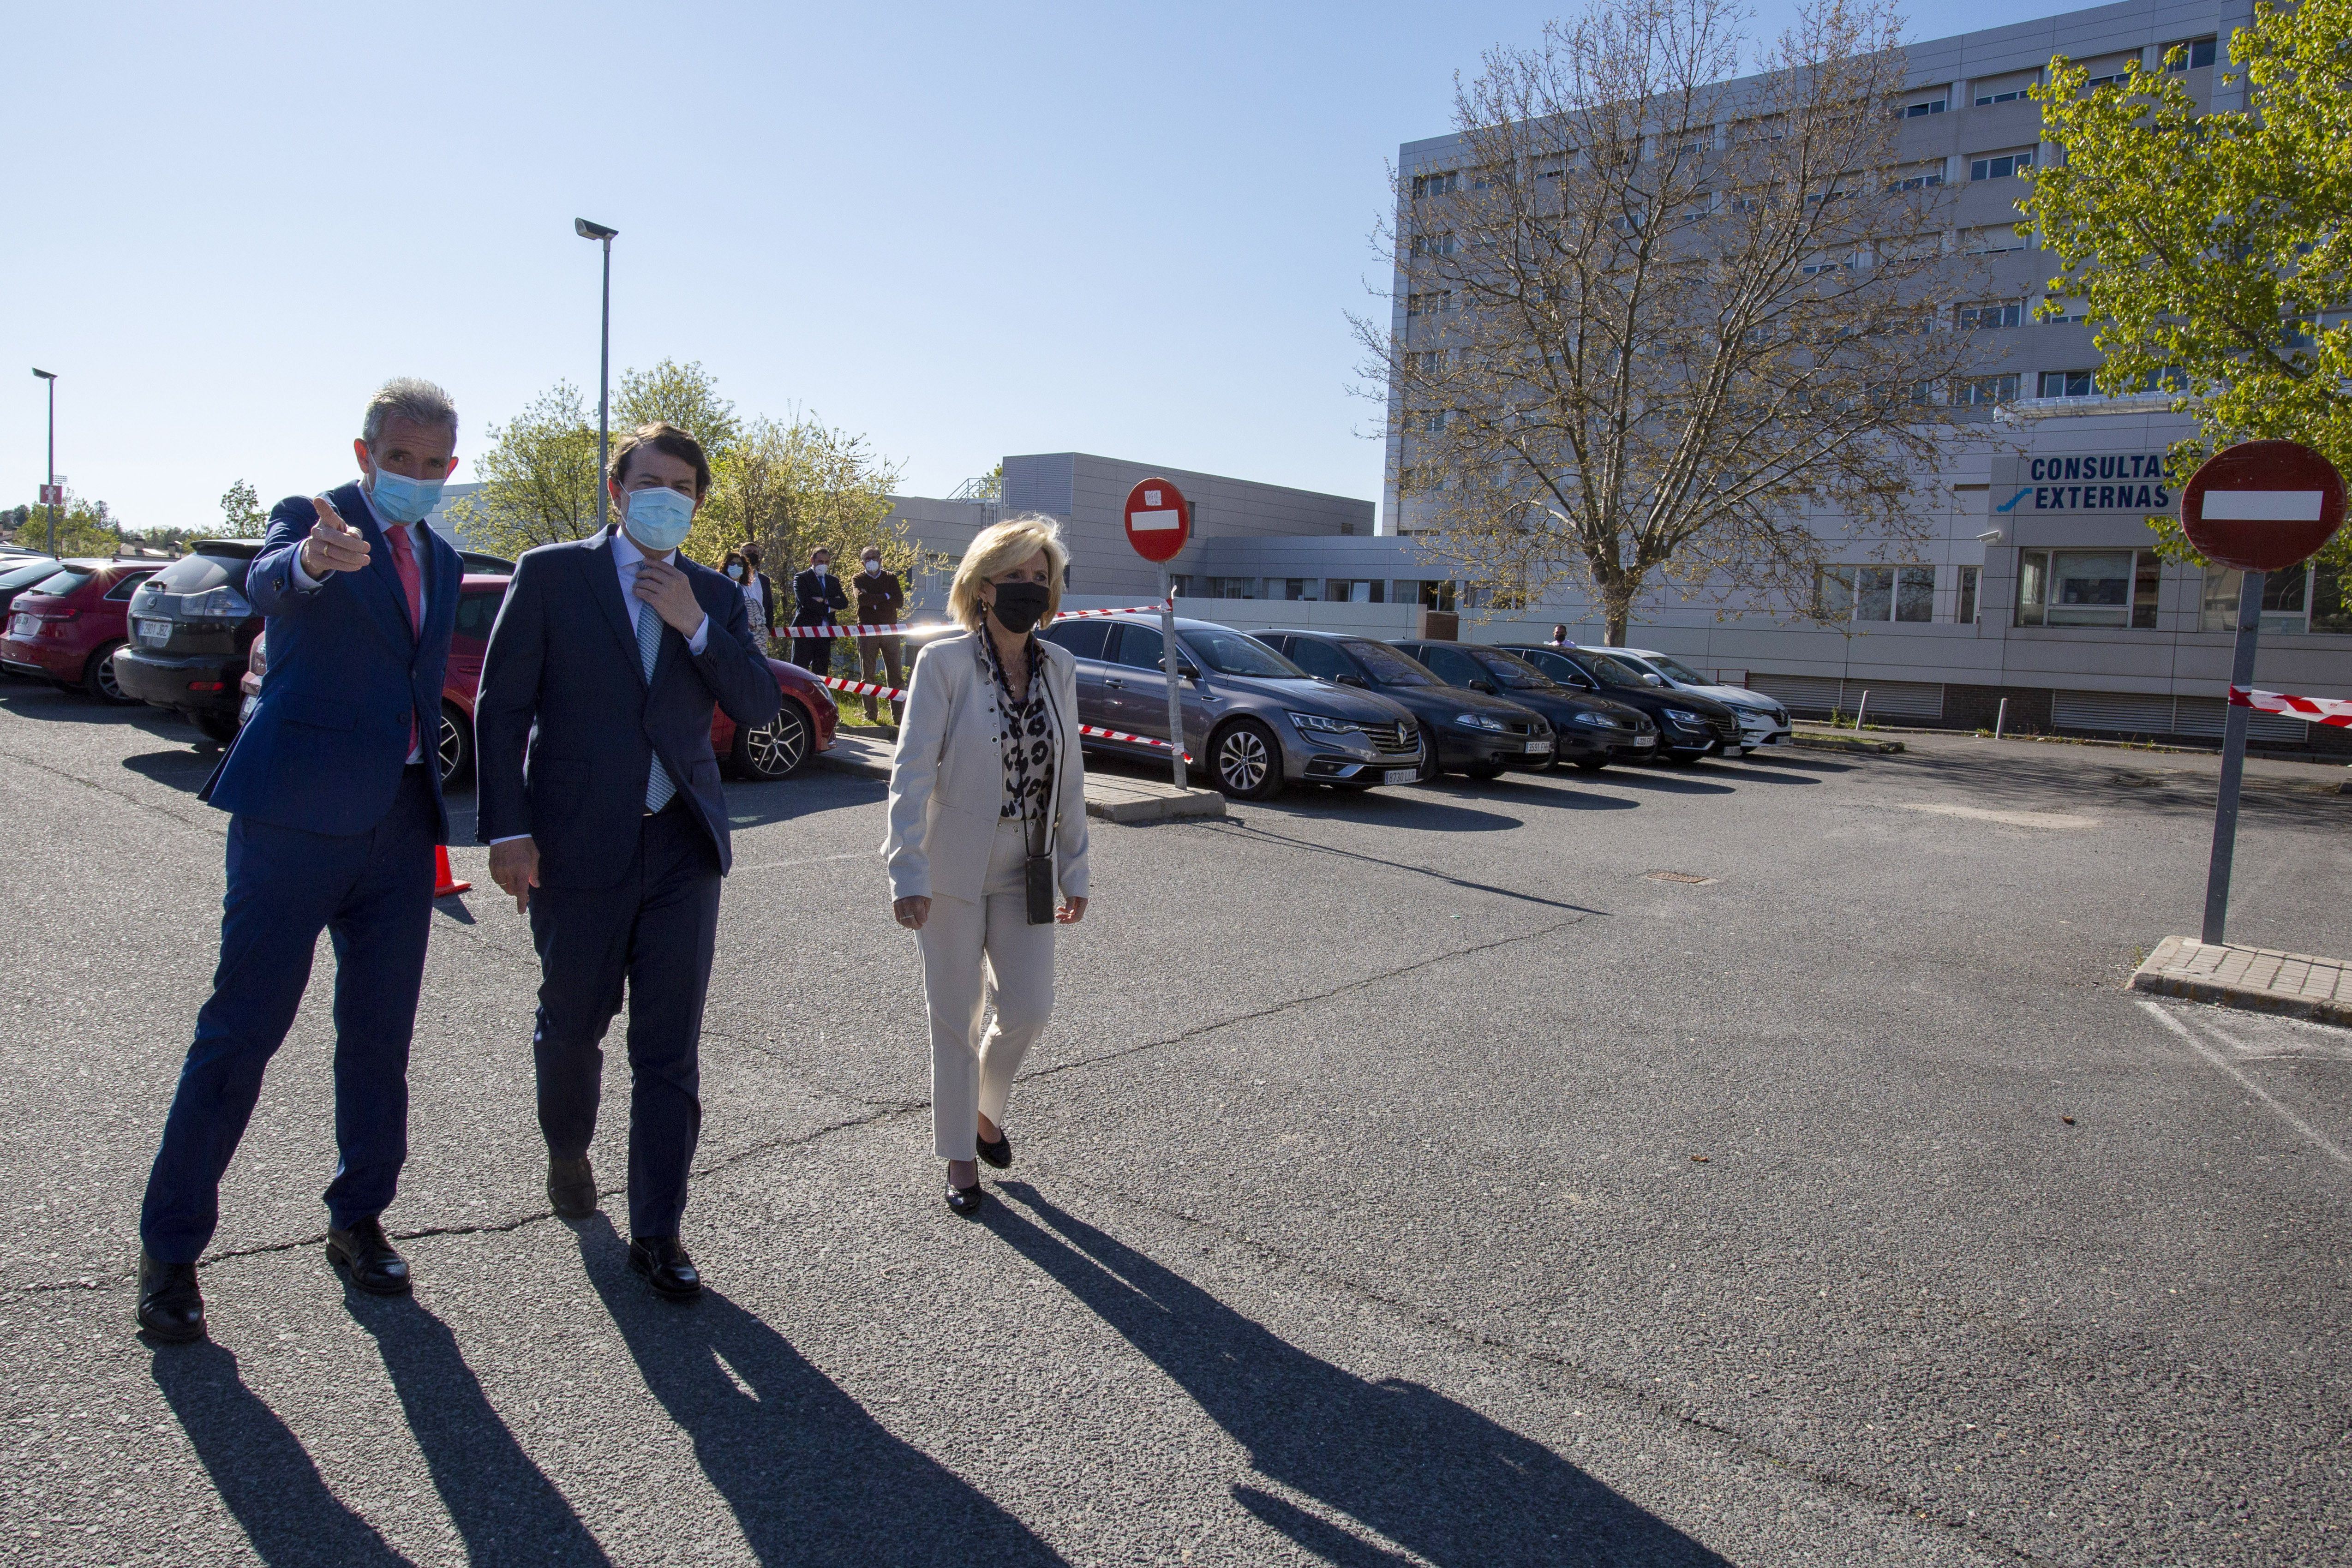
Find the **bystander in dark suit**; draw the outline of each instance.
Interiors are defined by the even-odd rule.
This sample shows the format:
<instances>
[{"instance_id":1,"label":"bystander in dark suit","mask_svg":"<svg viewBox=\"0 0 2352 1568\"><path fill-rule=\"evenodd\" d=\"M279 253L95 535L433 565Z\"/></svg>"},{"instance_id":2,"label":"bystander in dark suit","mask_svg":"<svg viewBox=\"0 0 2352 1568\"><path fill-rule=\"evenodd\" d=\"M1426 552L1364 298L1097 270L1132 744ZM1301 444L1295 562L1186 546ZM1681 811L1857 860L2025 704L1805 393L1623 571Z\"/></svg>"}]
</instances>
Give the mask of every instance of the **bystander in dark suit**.
<instances>
[{"instance_id":1,"label":"bystander in dark suit","mask_svg":"<svg viewBox=\"0 0 2352 1568\"><path fill-rule=\"evenodd\" d=\"M491 846L491 875L528 915L542 973L534 1040L539 1119L549 1149L548 1194L557 1213L572 1219L593 1215L599 1194L588 1157L600 1104L604 1037L626 995L632 1091L628 1181L632 1265L666 1297L698 1294L699 1276L679 1237L699 1121L698 1040L723 878L731 861L727 811L710 735L714 703L742 727L763 724L778 712L781 699L736 584L676 552L709 484L709 463L695 438L671 425L650 425L624 438L614 451L607 482L623 515L619 526L586 540L541 547L521 557L488 646L477 709L479 836Z\"/></svg>"},{"instance_id":2,"label":"bystander in dark suit","mask_svg":"<svg viewBox=\"0 0 2352 1568\"><path fill-rule=\"evenodd\" d=\"M211 996L200 1009L143 1198L137 1321L168 1341L194 1340L205 1331L195 1266L217 1227L219 1184L255 1109L268 1063L289 1032L308 984L320 931L329 933L336 958L334 1087L338 1166L325 1191L328 1258L361 1289L392 1295L409 1289L408 1269L378 1219L394 1199L406 1152L408 1058L431 919L436 846L448 839L437 766L441 694L463 571L458 554L424 522L456 462L457 413L439 387L406 377L389 382L371 398L354 451L364 479L320 497L293 497L277 505L245 589L266 620L269 671L256 710L200 795L230 814L220 952Z\"/></svg>"},{"instance_id":3,"label":"bystander in dark suit","mask_svg":"<svg viewBox=\"0 0 2352 1568\"><path fill-rule=\"evenodd\" d=\"M848 607L848 600L840 581L830 574L830 552L822 547L812 552L810 568L797 574L793 583L796 603L795 624L804 626L838 626L836 612ZM793 661L819 677L829 675L834 638L820 637L796 637Z\"/></svg>"},{"instance_id":4,"label":"bystander in dark suit","mask_svg":"<svg viewBox=\"0 0 2352 1568\"><path fill-rule=\"evenodd\" d=\"M856 599L856 625L895 625L903 620L906 595L897 574L884 569L878 547L868 545L861 554L862 571L852 582ZM904 637L896 633L857 637L861 682L879 683L887 668L887 685L895 689L905 688ZM866 719L871 723L877 719L877 699L869 694L863 698ZM905 701L902 698L889 700L894 726L901 721Z\"/></svg>"}]
</instances>

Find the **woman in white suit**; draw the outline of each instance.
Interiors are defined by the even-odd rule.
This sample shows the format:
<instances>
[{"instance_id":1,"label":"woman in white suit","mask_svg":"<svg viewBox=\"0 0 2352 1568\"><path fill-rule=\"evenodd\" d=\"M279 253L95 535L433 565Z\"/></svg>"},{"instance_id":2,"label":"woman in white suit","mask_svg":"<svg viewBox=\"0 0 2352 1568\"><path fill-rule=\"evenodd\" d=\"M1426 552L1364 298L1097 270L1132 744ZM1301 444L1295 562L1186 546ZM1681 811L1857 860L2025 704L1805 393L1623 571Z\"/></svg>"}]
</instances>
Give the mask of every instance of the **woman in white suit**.
<instances>
[{"instance_id":1,"label":"woman in white suit","mask_svg":"<svg viewBox=\"0 0 2352 1568\"><path fill-rule=\"evenodd\" d=\"M964 556L950 588L950 610L970 633L934 640L916 658L892 771L886 856L896 921L918 933L931 1037L935 1152L947 1161L947 1206L968 1217L982 1207L975 1157L1004 1169L1013 1156L1002 1125L1013 1076L1053 1010L1055 927L1079 921L1087 909L1088 843L1073 655L1034 634L1055 613L1068 557L1055 519L1034 514L1011 517L982 531ZM996 1016L982 1036L984 957Z\"/></svg>"}]
</instances>

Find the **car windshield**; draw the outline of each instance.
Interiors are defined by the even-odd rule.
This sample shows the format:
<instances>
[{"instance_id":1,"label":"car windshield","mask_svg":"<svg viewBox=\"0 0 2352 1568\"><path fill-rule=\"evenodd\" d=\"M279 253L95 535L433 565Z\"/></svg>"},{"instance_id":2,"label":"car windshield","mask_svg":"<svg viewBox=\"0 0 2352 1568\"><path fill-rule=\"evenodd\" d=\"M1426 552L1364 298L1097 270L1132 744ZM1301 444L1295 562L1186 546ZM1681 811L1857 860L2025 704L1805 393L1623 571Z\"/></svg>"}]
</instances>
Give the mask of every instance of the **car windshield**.
<instances>
[{"instance_id":1,"label":"car windshield","mask_svg":"<svg viewBox=\"0 0 2352 1568\"><path fill-rule=\"evenodd\" d=\"M33 564L19 566L0 574L0 590L15 590L25 589L48 576L56 574L58 569L55 560L45 558Z\"/></svg>"},{"instance_id":2,"label":"car windshield","mask_svg":"<svg viewBox=\"0 0 2352 1568\"><path fill-rule=\"evenodd\" d=\"M1208 669L1227 676L1268 679L1309 679L1306 673L1263 642L1241 633L1219 627L1212 630L1190 629L1181 634L1181 640Z\"/></svg>"},{"instance_id":3,"label":"car windshield","mask_svg":"<svg viewBox=\"0 0 2352 1568\"><path fill-rule=\"evenodd\" d=\"M1507 689L1545 690L1557 689L1557 683L1532 665L1514 655L1489 647L1475 647L1467 651Z\"/></svg>"},{"instance_id":4,"label":"car windshield","mask_svg":"<svg viewBox=\"0 0 2352 1568\"><path fill-rule=\"evenodd\" d=\"M1339 646L1367 669L1373 679L1381 685L1400 687L1436 686L1442 684L1433 673L1421 664L1397 650L1381 644L1351 639Z\"/></svg>"},{"instance_id":5,"label":"car windshield","mask_svg":"<svg viewBox=\"0 0 2352 1568\"><path fill-rule=\"evenodd\" d=\"M1643 655L1643 659L1649 667L1678 683L1696 686L1710 684L1706 678L1676 660L1663 655Z\"/></svg>"},{"instance_id":6,"label":"car windshield","mask_svg":"<svg viewBox=\"0 0 2352 1568\"><path fill-rule=\"evenodd\" d=\"M1640 671L1616 658L1587 649L1580 649L1575 657L1578 663L1590 671L1601 686L1610 688L1643 689L1648 688Z\"/></svg>"},{"instance_id":7,"label":"car windshield","mask_svg":"<svg viewBox=\"0 0 2352 1568\"><path fill-rule=\"evenodd\" d=\"M57 596L70 594L90 581L93 574L70 568L53 569L48 575L26 588L24 593Z\"/></svg>"}]
</instances>

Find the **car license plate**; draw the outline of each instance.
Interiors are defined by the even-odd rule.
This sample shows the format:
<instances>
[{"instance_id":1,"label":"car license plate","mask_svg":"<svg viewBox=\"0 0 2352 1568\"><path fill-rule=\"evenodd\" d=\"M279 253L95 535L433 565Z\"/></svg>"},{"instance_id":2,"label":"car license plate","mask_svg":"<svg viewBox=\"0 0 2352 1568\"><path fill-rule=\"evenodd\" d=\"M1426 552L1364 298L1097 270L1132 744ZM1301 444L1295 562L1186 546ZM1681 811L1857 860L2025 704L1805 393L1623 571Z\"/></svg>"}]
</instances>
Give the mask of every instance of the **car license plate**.
<instances>
[{"instance_id":1,"label":"car license plate","mask_svg":"<svg viewBox=\"0 0 2352 1568\"><path fill-rule=\"evenodd\" d=\"M1636 738L1633 743L1637 749L1646 749L1656 745L1656 737L1649 735L1643 735Z\"/></svg>"},{"instance_id":2,"label":"car license plate","mask_svg":"<svg viewBox=\"0 0 2352 1568\"><path fill-rule=\"evenodd\" d=\"M1414 770L1387 770L1381 775L1382 784L1393 785L1412 783L1416 776Z\"/></svg>"},{"instance_id":3,"label":"car license plate","mask_svg":"<svg viewBox=\"0 0 2352 1568\"><path fill-rule=\"evenodd\" d=\"M35 617L28 614L20 614L11 617L9 624L10 635L29 637L35 634L37 624Z\"/></svg>"},{"instance_id":4,"label":"car license plate","mask_svg":"<svg viewBox=\"0 0 2352 1568\"><path fill-rule=\"evenodd\" d=\"M1526 754L1532 756L1551 754L1554 746L1549 740L1528 742L1525 748Z\"/></svg>"},{"instance_id":5,"label":"car license plate","mask_svg":"<svg viewBox=\"0 0 2352 1568\"><path fill-rule=\"evenodd\" d=\"M141 619L134 624L139 640L152 647L162 647L169 642L172 628L171 623L164 621Z\"/></svg>"}]
</instances>

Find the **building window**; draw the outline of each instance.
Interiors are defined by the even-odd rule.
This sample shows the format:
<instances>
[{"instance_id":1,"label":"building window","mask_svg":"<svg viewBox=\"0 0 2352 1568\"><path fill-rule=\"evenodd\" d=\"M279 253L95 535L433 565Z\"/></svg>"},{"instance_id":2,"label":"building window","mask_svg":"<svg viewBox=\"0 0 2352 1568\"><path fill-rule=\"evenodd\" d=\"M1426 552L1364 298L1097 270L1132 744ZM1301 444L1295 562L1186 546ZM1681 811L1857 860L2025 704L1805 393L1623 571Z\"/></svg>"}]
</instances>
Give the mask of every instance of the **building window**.
<instances>
[{"instance_id":1,"label":"building window","mask_svg":"<svg viewBox=\"0 0 2352 1568\"><path fill-rule=\"evenodd\" d=\"M2011 177L2022 175L2033 166L2035 153L2032 148L1997 154L1989 154L1973 158L1970 164L1971 182Z\"/></svg>"},{"instance_id":2,"label":"building window","mask_svg":"<svg viewBox=\"0 0 2352 1568\"><path fill-rule=\"evenodd\" d=\"M2260 630L2265 633L2316 633L2341 634L2352 632L2352 616L2342 608L2340 572L2336 566L2306 563L2265 576ZM2240 573L2209 568L2205 571L2200 626L2206 631L2235 631L2242 578Z\"/></svg>"},{"instance_id":3,"label":"building window","mask_svg":"<svg viewBox=\"0 0 2352 1568\"><path fill-rule=\"evenodd\" d=\"M1940 187L1944 182L1943 163L1937 160L1895 170L1885 189L1890 193Z\"/></svg>"},{"instance_id":4,"label":"building window","mask_svg":"<svg viewBox=\"0 0 2352 1568\"><path fill-rule=\"evenodd\" d=\"M1961 247L1964 254L1974 256L1994 255L2024 250L2030 247L2029 238L2019 231L2021 226L2011 224L1979 227L1963 231Z\"/></svg>"},{"instance_id":5,"label":"building window","mask_svg":"<svg viewBox=\"0 0 2352 1568\"><path fill-rule=\"evenodd\" d=\"M1852 270L1856 263L1852 258L1822 257L1804 263L1801 269L1804 276L1812 276L1842 270Z\"/></svg>"},{"instance_id":6,"label":"building window","mask_svg":"<svg viewBox=\"0 0 2352 1568\"><path fill-rule=\"evenodd\" d=\"M1414 175L1412 184L1412 195L1414 199L1451 194L1456 190L1458 182L1458 171L1448 171L1441 173Z\"/></svg>"},{"instance_id":7,"label":"building window","mask_svg":"<svg viewBox=\"0 0 2352 1568\"><path fill-rule=\"evenodd\" d=\"M2021 376L2013 374L1964 379L1956 384L1954 401L1961 405L1986 406L2014 401L2019 395Z\"/></svg>"},{"instance_id":8,"label":"building window","mask_svg":"<svg viewBox=\"0 0 2352 1568\"><path fill-rule=\"evenodd\" d=\"M1933 96L1906 104L1899 110L1898 118L1905 119L1918 118L1947 112L1948 100L1947 89L1932 89Z\"/></svg>"},{"instance_id":9,"label":"building window","mask_svg":"<svg viewBox=\"0 0 2352 1568\"><path fill-rule=\"evenodd\" d=\"M2021 552L2016 624L2021 626L2103 626L2154 629L2161 564L2150 552L2125 551L2028 551Z\"/></svg>"},{"instance_id":10,"label":"building window","mask_svg":"<svg viewBox=\"0 0 2352 1568\"><path fill-rule=\"evenodd\" d=\"M1991 301L1958 306L1956 310L1956 326L1964 331L2012 328L2023 325L2025 318L2022 301Z\"/></svg>"},{"instance_id":11,"label":"building window","mask_svg":"<svg viewBox=\"0 0 2352 1568\"><path fill-rule=\"evenodd\" d=\"M1977 618L1977 600L1980 568L1971 565L1958 568L1958 588L1955 620L1961 624L1973 624Z\"/></svg>"},{"instance_id":12,"label":"building window","mask_svg":"<svg viewBox=\"0 0 2352 1568\"><path fill-rule=\"evenodd\" d=\"M1450 233L1433 235L1414 235L1411 243L1411 255L1449 257L1454 254L1456 244L1455 237Z\"/></svg>"},{"instance_id":13,"label":"building window","mask_svg":"<svg viewBox=\"0 0 2352 1568\"><path fill-rule=\"evenodd\" d=\"M1450 580L1394 580L1391 584L1391 603L1412 604L1423 608L1450 613L1455 610L1455 584Z\"/></svg>"},{"instance_id":14,"label":"building window","mask_svg":"<svg viewBox=\"0 0 2352 1568\"><path fill-rule=\"evenodd\" d=\"M1323 598L1328 602L1366 604L1385 602L1386 580L1359 580L1329 579L1326 581Z\"/></svg>"},{"instance_id":15,"label":"building window","mask_svg":"<svg viewBox=\"0 0 2352 1568\"><path fill-rule=\"evenodd\" d=\"M1973 100L1973 107L1986 107L2027 99L2028 88L2022 86L1996 92L1977 95Z\"/></svg>"},{"instance_id":16,"label":"building window","mask_svg":"<svg viewBox=\"0 0 2352 1568\"><path fill-rule=\"evenodd\" d=\"M2174 41L2164 47L2165 69L2175 73L2214 66L2217 58L2217 37L2209 35L2201 37Z\"/></svg>"},{"instance_id":17,"label":"building window","mask_svg":"<svg viewBox=\"0 0 2352 1568\"><path fill-rule=\"evenodd\" d=\"M1816 613L1822 620L1864 622L1927 622L1933 619L1935 571L1928 566L1844 566L1823 567L1816 582Z\"/></svg>"},{"instance_id":18,"label":"building window","mask_svg":"<svg viewBox=\"0 0 2352 1568\"><path fill-rule=\"evenodd\" d=\"M1289 601L1319 601L1322 584L1320 579L1268 579L1269 597L1276 596L1275 590L1278 584L1280 598Z\"/></svg>"},{"instance_id":19,"label":"building window","mask_svg":"<svg viewBox=\"0 0 2352 1568\"><path fill-rule=\"evenodd\" d=\"M2093 371L2086 369L2040 373L2038 396L2045 398L2069 398L2088 397L2095 395Z\"/></svg>"},{"instance_id":20,"label":"building window","mask_svg":"<svg viewBox=\"0 0 2352 1568\"><path fill-rule=\"evenodd\" d=\"M1411 316L1432 315L1448 313L1451 309L1451 290L1410 293L1407 300L1407 313Z\"/></svg>"},{"instance_id":21,"label":"building window","mask_svg":"<svg viewBox=\"0 0 2352 1568\"><path fill-rule=\"evenodd\" d=\"M1180 596L1213 598L1253 599L1258 597L1259 579L1255 577L1201 575L1179 575L1175 580Z\"/></svg>"}]
</instances>

